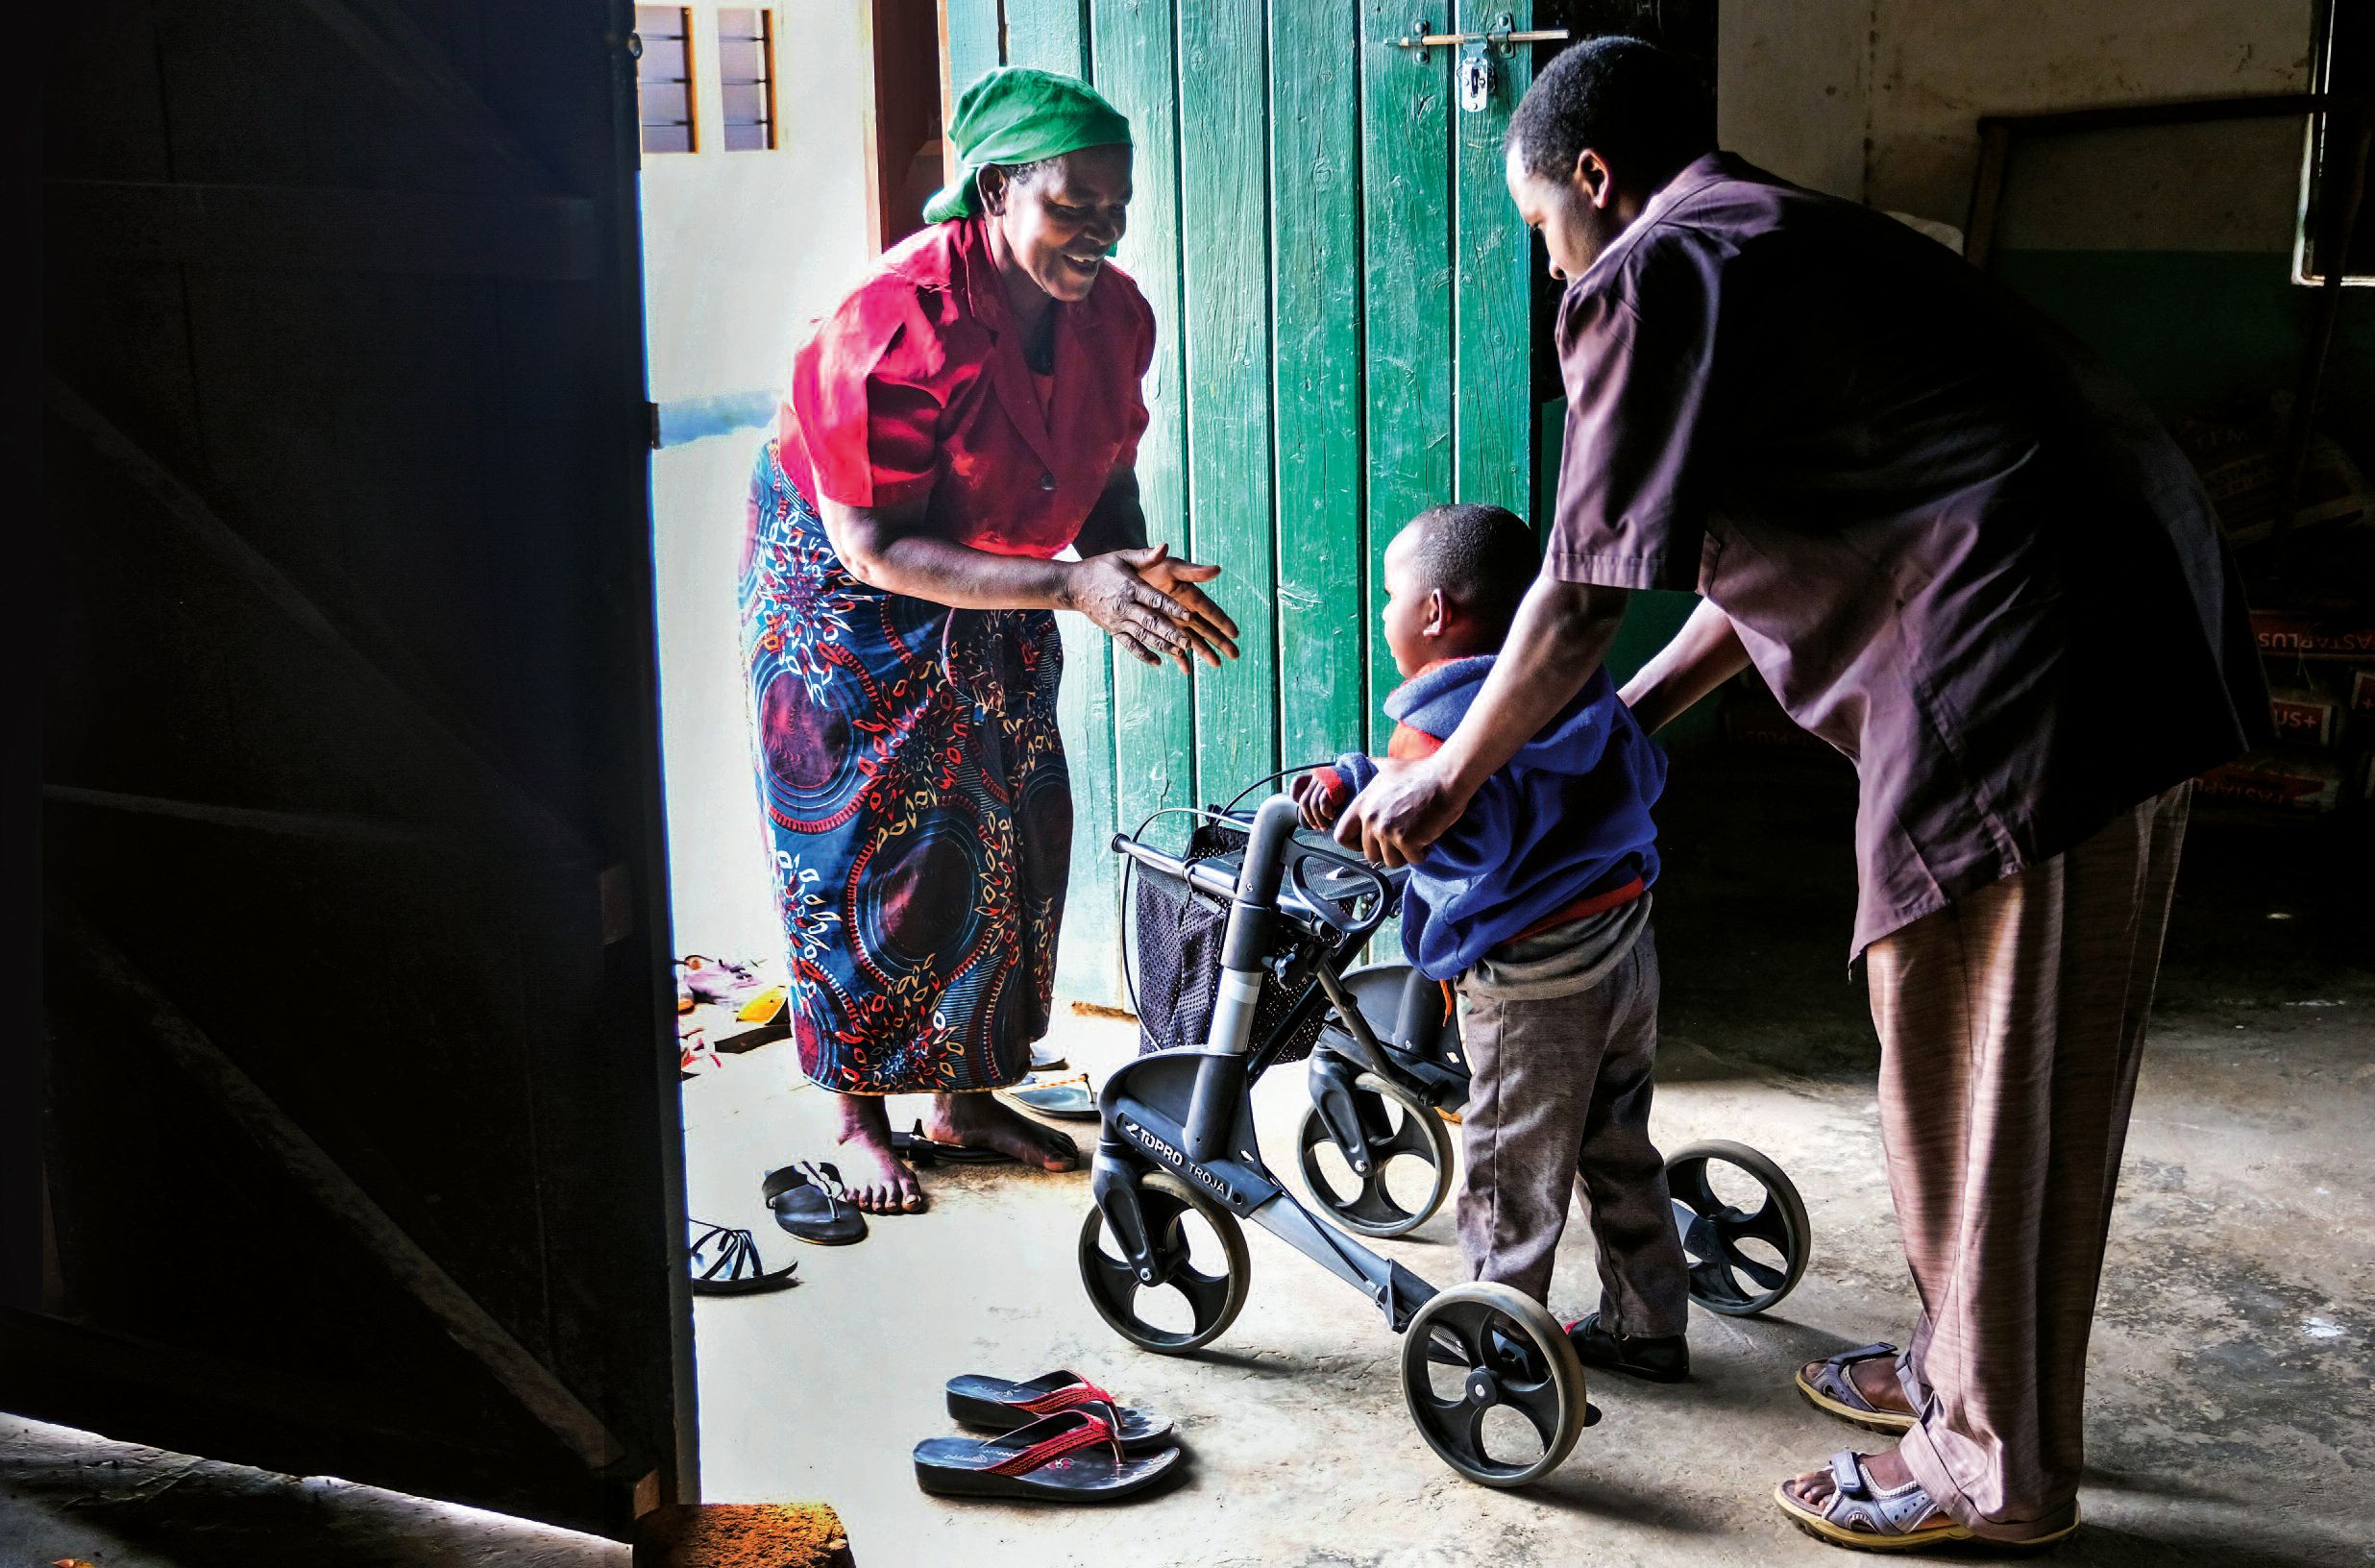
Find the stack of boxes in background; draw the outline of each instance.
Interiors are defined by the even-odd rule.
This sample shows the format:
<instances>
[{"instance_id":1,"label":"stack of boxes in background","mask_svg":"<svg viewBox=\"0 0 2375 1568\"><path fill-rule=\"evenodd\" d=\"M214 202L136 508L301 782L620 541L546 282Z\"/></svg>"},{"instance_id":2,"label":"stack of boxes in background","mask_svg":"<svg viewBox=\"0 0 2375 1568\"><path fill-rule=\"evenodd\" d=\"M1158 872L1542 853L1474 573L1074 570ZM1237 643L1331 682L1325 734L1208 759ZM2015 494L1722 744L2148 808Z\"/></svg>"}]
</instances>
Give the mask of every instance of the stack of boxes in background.
<instances>
[{"instance_id":1,"label":"stack of boxes in background","mask_svg":"<svg viewBox=\"0 0 2375 1568\"><path fill-rule=\"evenodd\" d=\"M2253 629L2271 697L2273 746L2206 774L2197 783L2200 797L2265 812L2306 816L2365 807L2375 796L2375 499L2360 470L2338 445L2322 437L2313 439L2290 527L2281 539L2276 526L2284 492L2284 405L2280 403L2256 421L2186 421L2178 431L2213 498L2244 574Z\"/></svg>"}]
</instances>

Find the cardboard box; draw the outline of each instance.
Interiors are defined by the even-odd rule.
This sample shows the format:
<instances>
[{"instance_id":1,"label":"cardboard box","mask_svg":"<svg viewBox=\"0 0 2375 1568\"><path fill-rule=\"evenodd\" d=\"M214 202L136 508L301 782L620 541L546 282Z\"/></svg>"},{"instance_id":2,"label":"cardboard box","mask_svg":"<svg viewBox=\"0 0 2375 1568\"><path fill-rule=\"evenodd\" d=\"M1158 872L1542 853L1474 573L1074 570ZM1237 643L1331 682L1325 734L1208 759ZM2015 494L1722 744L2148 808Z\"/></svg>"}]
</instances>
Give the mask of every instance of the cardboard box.
<instances>
[{"instance_id":1,"label":"cardboard box","mask_svg":"<svg viewBox=\"0 0 2375 1568\"><path fill-rule=\"evenodd\" d=\"M2289 814L2313 814L2333 811L2340 798L2343 773L2338 765L2324 758L2288 753L2255 752L2198 776L2196 783L2197 797L2261 806Z\"/></svg>"},{"instance_id":2,"label":"cardboard box","mask_svg":"<svg viewBox=\"0 0 2375 1568\"><path fill-rule=\"evenodd\" d=\"M2363 723L2375 722L2375 668L2362 668L2352 672L2347 699L2348 710L2354 720Z\"/></svg>"},{"instance_id":3,"label":"cardboard box","mask_svg":"<svg viewBox=\"0 0 2375 1568\"><path fill-rule=\"evenodd\" d=\"M2270 693L2271 717L2277 740L2282 744L2326 748L2334 745L2338 735L2341 705L2323 692L2308 687L2273 688Z\"/></svg>"},{"instance_id":4,"label":"cardboard box","mask_svg":"<svg viewBox=\"0 0 2375 1568\"><path fill-rule=\"evenodd\" d=\"M2240 549L2271 537L2283 502L2289 456L2289 443L2282 429L2270 425L2223 426L2202 421L2180 421L2181 436L2230 541ZM2313 436L2295 502L2291 525L2296 531L2322 525L2359 523L2375 510L2368 481L2339 445L2323 435Z\"/></svg>"},{"instance_id":5,"label":"cardboard box","mask_svg":"<svg viewBox=\"0 0 2375 1568\"><path fill-rule=\"evenodd\" d=\"M2257 646L2264 655L2290 658L2364 660L2375 655L2375 610L2355 608L2347 610L2295 611L2253 609L2249 616Z\"/></svg>"}]
</instances>

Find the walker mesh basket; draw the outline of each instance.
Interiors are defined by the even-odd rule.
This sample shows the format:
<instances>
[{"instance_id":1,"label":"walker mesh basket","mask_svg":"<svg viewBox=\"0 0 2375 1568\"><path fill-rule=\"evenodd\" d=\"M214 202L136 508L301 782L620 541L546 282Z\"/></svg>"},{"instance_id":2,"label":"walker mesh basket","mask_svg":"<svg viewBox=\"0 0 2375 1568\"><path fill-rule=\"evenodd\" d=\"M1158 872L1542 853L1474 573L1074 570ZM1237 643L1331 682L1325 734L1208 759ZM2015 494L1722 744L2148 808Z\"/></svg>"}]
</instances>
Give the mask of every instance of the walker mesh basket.
<instances>
[{"instance_id":1,"label":"walker mesh basket","mask_svg":"<svg viewBox=\"0 0 2375 1568\"><path fill-rule=\"evenodd\" d=\"M1140 1024L1140 1054L1204 1043L1218 985L1228 906L1180 879L1136 865L1132 916L1135 939L1133 994ZM1324 950L1321 941L1291 920L1281 920L1256 1005L1252 1047L1264 1064L1301 1060L1310 1053L1326 1015L1324 996L1312 977L1313 965ZM1191 864L1242 851L1248 840L1241 830L1209 821L1192 830L1183 859Z\"/></svg>"}]
</instances>

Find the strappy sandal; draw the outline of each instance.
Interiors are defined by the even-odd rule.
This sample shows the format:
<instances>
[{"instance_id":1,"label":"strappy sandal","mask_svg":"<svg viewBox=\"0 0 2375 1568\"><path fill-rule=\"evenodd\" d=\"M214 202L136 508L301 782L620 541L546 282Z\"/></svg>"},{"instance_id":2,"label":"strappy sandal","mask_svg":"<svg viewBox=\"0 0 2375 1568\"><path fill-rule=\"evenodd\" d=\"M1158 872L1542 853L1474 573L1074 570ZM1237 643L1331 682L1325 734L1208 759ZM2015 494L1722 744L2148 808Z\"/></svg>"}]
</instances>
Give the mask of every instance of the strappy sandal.
<instances>
[{"instance_id":1,"label":"strappy sandal","mask_svg":"<svg viewBox=\"0 0 2375 1568\"><path fill-rule=\"evenodd\" d=\"M774 1213L779 1227L798 1239L820 1245L846 1245L862 1239L869 1234L866 1217L848 1199L836 1165L806 1161L794 1163L763 1176L762 1195Z\"/></svg>"},{"instance_id":2,"label":"strappy sandal","mask_svg":"<svg viewBox=\"0 0 2375 1568\"><path fill-rule=\"evenodd\" d=\"M1898 1354L1898 1347L1884 1343L1873 1343L1835 1354L1822 1360L1810 1381L1802 1365L1794 1377L1795 1387L1816 1408L1864 1429L1898 1435L1916 1426L1918 1418L1909 1412L1884 1411L1873 1407L1854 1384L1849 1370L1855 1363L1885 1357L1893 1359Z\"/></svg>"},{"instance_id":3,"label":"strappy sandal","mask_svg":"<svg viewBox=\"0 0 2375 1568\"><path fill-rule=\"evenodd\" d=\"M1011 1432L1058 1411L1078 1408L1099 1408L1109 1414L1120 1447L1124 1453L1141 1453L1167 1445L1173 1431L1171 1421L1140 1409L1119 1406L1106 1390L1069 1371L1055 1371L1021 1384L973 1373L951 1378L945 1384L946 1407L951 1417L963 1425L991 1432Z\"/></svg>"},{"instance_id":4,"label":"strappy sandal","mask_svg":"<svg viewBox=\"0 0 2375 1568\"><path fill-rule=\"evenodd\" d=\"M1091 1406L1060 1411L1013 1431L978 1440L947 1437L928 1438L915 1446L913 1463L918 1487L935 1496L1022 1499L1077 1504L1114 1502L1139 1495L1163 1482L1181 1463L1184 1452L1175 1445L1138 1457L1125 1454L1109 1420Z\"/></svg>"},{"instance_id":5,"label":"strappy sandal","mask_svg":"<svg viewBox=\"0 0 2375 1568\"><path fill-rule=\"evenodd\" d=\"M796 1261L771 1273L765 1271L751 1232L692 1219L689 1224L701 1228L688 1249L692 1270L691 1288L697 1294L719 1296L765 1293L793 1286Z\"/></svg>"}]
</instances>

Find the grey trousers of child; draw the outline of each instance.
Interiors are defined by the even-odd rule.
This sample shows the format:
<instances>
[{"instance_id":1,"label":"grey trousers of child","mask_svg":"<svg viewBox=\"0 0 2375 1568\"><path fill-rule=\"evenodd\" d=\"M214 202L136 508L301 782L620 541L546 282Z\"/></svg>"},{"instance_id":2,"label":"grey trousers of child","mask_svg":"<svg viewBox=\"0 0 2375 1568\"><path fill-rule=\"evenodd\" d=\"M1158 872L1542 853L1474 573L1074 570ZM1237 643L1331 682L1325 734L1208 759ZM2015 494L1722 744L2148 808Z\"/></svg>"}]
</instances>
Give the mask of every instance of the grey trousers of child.
<instances>
[{"instance_id":1,"label":"grey trousers of child","mask_svg":"<svg viewBox=\"0 0 2375 1568\"><path fill-rule=\"evenodd\" d=\"M1556 1247L1566 1225L1570 1189L1579 1194L1598 1248L1602 1324L1625 1335L1677 1335L1687 1329L1687 1265L1672 1214L1662 1158L1649 1137L1659 979L1653 934L1645 924L1628 950L1594 985L1559 995L1508 995L1473 972L1461 982L1463 1042L1473 1079L1461 1127L1466 1175L1457 1205L1457 1226L1473 1279L1506 1284L1547 1304Z\"/></svg>"}]
</instances>

